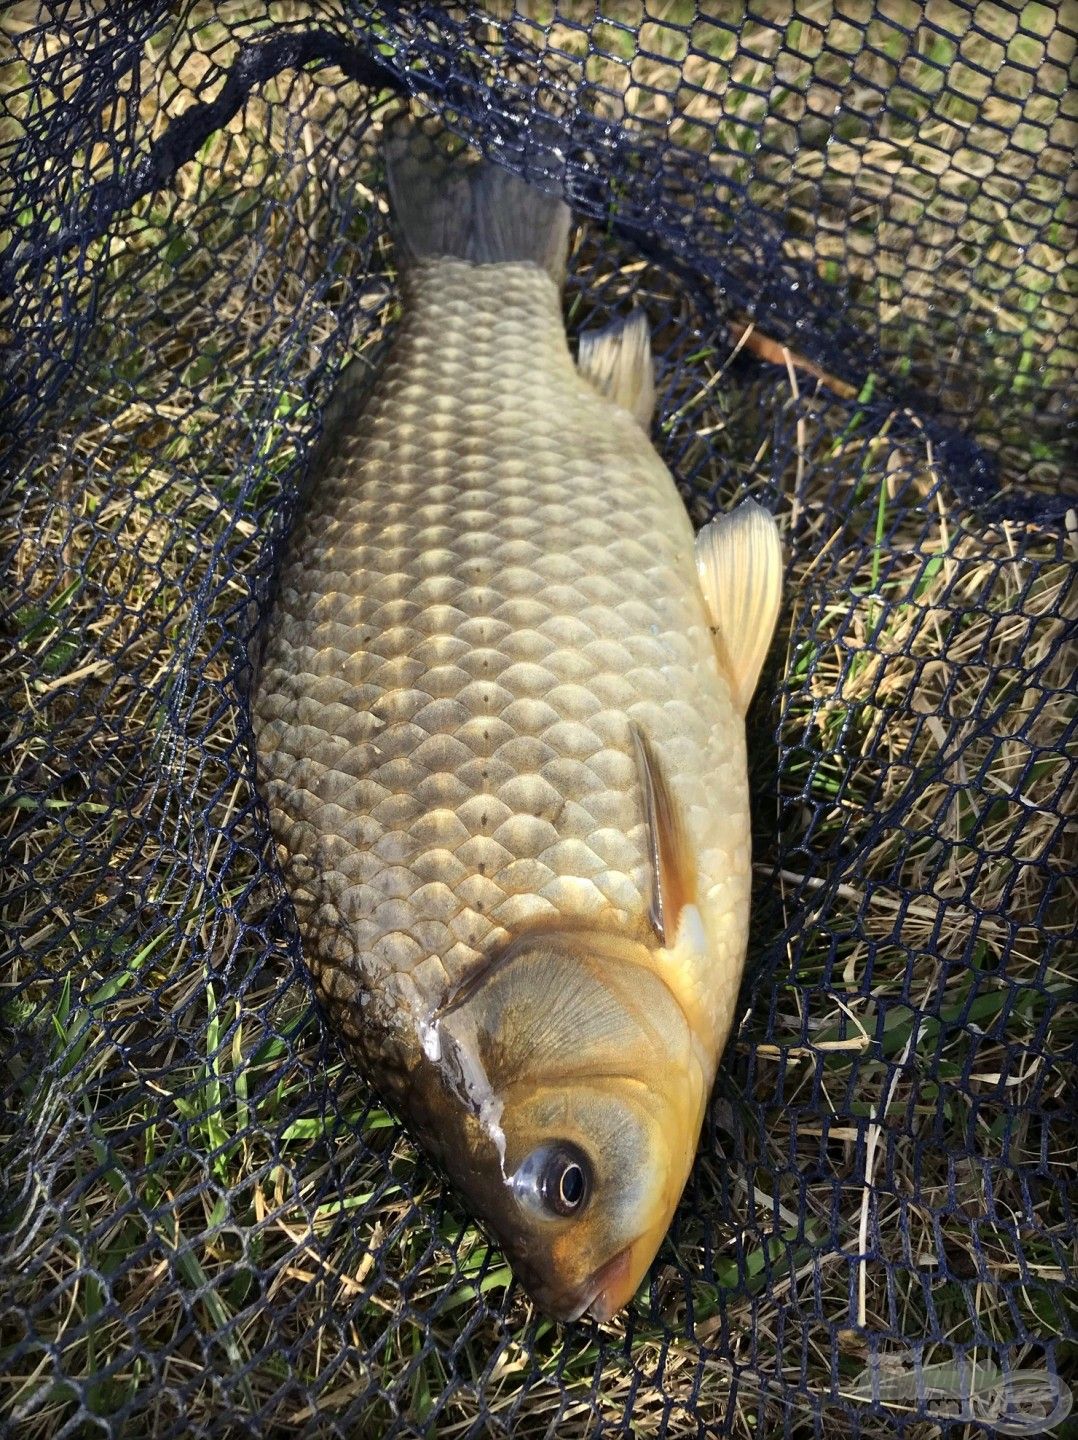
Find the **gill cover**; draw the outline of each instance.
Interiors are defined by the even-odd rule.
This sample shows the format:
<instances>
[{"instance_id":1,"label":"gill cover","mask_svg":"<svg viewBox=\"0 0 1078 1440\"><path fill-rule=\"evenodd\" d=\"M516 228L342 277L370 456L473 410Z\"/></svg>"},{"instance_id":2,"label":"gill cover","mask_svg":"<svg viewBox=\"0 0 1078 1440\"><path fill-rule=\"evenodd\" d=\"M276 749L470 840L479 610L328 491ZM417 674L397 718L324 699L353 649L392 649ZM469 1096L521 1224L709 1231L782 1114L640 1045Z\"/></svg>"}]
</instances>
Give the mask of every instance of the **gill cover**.
<instances>
[{"instance_id":1,"label":"gill cover","mask_svg":"<svg viewBox=\"0 0 1078 1440\"><path fill-rule=\"evenodd\" d=\"M632 1297L666 1232L692 1163L712 1072L674 995L656 972L656 958L644 945L602 932L564 929L519 937L453 997L430 1026L443 1079L471 1118L458 1143L442 1146L448 1169L499 1238L526 1287L542 1308L562 1319L574 1319L586 1310L605 1320Z\"/></svg>"}]
</instances>

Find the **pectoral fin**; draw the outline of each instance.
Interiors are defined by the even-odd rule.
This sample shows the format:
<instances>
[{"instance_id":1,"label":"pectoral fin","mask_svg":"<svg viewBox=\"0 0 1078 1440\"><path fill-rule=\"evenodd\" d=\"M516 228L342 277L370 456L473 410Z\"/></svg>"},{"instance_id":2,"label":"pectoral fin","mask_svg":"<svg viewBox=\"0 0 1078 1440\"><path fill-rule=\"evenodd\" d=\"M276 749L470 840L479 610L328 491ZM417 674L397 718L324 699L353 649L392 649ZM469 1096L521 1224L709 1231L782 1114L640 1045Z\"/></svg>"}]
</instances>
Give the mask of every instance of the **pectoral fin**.
<instances>
[{"instance_id":1,"label":"pectoral fin","mask_svg":"<svg viewBox=\"0 0 1078 1440\"><path fill-rule=\"evenodd\" d=\"M698 576L710 614L720 663L730 683L735 707L742 715L746 713L776 626L781 600L782 562L781 542L774 518L757 503L747 499L733 512L714 519L696 536L695 549Z\"/></svg>"},{"instance_id":2,"label":"pectoral fin","mask_svg":"<svg viewBox=\"0 0 1078 1440\"><path fill-rule=\"evenodd\" d=\"M684 826L656 754L647 736L634 722L630 726L642 792L651 866L651 895L649 914L652 926L661 945L673 944L683 907L696 904L696 873Z\"/></svg>"},{"instance_id":3,"label":"pectoral fin","mask_svg":"<svg viewBox=\"0 0 1078 1440\"><path fill-rule=\"evenodd\" d=\"M578 371L598 392L630 412L645 431L650 426L655 404L654 371L647 320L642 311L635 310L626 319L619 319L601 330L583 334L579 340Z\"/></svg>"}]
</instances>

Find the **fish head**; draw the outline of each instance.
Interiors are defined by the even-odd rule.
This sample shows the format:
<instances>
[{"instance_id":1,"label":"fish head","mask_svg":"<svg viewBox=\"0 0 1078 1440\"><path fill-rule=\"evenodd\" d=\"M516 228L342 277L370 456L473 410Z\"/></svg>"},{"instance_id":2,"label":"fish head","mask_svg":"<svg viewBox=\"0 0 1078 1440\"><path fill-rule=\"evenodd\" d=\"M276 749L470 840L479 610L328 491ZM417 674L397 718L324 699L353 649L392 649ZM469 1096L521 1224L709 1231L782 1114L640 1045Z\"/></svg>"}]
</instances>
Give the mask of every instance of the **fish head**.
<instances>
[{"instance_id":1,"label":"fish head","mask_svg":"<svg viewBox=\"0 0 1078 1440\"><path fill-rule=\"evenodd\" d=\"M559 1319L574 1320L586 1312L604 1321L632 1299L669 1226L692 1164L712 1076L712 1063L646 947L605 934L566 930L517 939L439 1011L433 1029L442 1084L453 1104L441 1107L438 1148L451 1175L501 1242L518 1276L541 1309Z\"/></svg>"}]
</instances>

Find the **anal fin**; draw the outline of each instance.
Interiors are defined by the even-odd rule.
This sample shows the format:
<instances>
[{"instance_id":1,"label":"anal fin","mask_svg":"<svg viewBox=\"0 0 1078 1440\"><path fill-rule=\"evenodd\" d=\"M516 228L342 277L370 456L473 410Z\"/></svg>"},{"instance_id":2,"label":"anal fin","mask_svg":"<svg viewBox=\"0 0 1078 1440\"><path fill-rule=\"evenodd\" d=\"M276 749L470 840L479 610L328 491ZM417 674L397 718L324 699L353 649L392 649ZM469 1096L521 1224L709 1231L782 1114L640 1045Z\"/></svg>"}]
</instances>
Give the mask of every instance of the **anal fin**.
<instances>
[{"instance_id":1,"label":"anal fin","mask_svg":"<svg viewBox=\"0 0 1078 1440\"><path fill-rule=\"evenodd\" d=\"M599 393L630 412L645 431L649 428L655 405L654 368L650 344L650 332L646 317L642 311L634 310L630 315L594 332L586 332L579 338L578 371Z\"/></svg>"},{"instance_id":2,"label":"anal fin","mask_svg":"<svg viewBox=\"0 0 1078 1440\"><path fill-rule=\"evenodd\" d=\"M783 564L780 535L774 517L752 500L746 500L734 511L713 520L698 533L695 544L697 569L703 594L709 610L720 663L730 683L734 704L741 715L746 713L774 632L780 608Z\"/></svg>"}]
</instances>

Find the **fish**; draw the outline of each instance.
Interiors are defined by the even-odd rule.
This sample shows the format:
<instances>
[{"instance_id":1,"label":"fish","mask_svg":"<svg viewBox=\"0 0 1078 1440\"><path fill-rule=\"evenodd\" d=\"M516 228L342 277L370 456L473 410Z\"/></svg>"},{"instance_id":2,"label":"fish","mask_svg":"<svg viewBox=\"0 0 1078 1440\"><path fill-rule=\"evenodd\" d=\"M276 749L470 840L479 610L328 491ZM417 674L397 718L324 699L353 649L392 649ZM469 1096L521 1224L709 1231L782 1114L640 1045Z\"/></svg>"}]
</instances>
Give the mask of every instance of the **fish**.
<instances>
[{"instance_id":1,"label":"fish","mask_svg":"<svg viewBox=\"0 0 1078 1440\"><path fill-rule=\"evenodd\" d=\"M402 316L374 380L353 360L330 403L308 490L284 555L251 700L259 788L324 1013L353 1058L502 1247L527 1296L554 1319L609 1321L637 1292L665 1236L692 1166L716 1069L732 1027L748 937L751 850L745 719L781 607L782 549L775 518L750 499L695 532L671 474L648 437L656 396L648 323L639 310L581 338L573 357L562 312L571 215L563 200L490 161L453 154L443 139L406 120L386 127L386 171L401 278Z\"/></svg>"}]
</instances>

